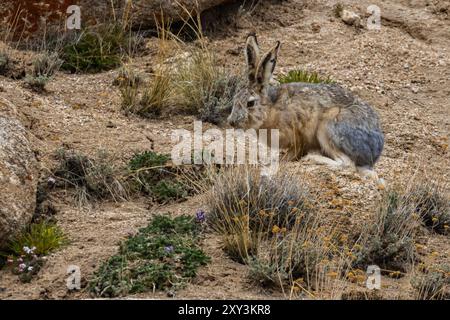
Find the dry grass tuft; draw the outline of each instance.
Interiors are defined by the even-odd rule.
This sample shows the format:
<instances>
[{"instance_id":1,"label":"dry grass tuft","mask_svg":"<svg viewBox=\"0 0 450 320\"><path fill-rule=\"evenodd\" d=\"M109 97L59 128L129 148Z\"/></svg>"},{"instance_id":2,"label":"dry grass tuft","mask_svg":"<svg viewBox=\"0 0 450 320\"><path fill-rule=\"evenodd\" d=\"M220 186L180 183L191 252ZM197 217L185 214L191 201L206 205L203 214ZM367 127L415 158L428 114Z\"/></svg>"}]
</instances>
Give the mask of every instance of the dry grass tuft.
<instances>
[{"instance_id":1,"label":"dry grass tuft","mask_svg":"<svg viewBox=\"0 0 450 320\"><path fill-rule=\"evenodd\" d=\"M419 224L417 217L412 209L410 198L401 195L398 191L392 190L388 190L383 195L374 213L372 221L368 221L367 226L361 235L361 250L356 253L356 258L353 264L357 267L365 268L369 265L377 265L383 269L398 271L407 271L416 258L414 242L414 237Z\"/></svg>"},{"instance_id":2,"label":"dry grass tuft","mask_svg":"<svg viewBox=\"0 0 450 320\"><path fill-rule=\"evenodd\" d=\"M75 197L79 206L86 206L90 201L99 200L111 199L115 201L120 201L126 199L128 195L129 188L120 170L111 165L111 160L105 152L99 152L97 156L93 159L87 157L74 151L61 149L57 152L57 157L59 161L59 167L53 172L57 185L66 188L75 188L76 192Z\"/></svg>"},{"instance_id":3,"label":"dry grass tuft","mask_svg":"<svg viewBox=\"0 0 450 320\"><path fill-rule=\"evenodd\" d=\"M271 177L262 177L258 168L242 166L211 171L209 178L212 187L206 186L205 203L209 203L207 221L210 228L222 236L223 249L233 260L249 265L249 279L262 286L276 286L282 289L285 295L291 297L303 294L313 297L321 296L325 288L334 287L330 290L335 297L341 292L338 284L350 263L345 255L334 255L330 234L334 233L333 228L322 225L321 213L315 202L317 198L309 192L307 187L284 170Z\"/></svg>"},{"instance_id":4,"label":"dry grass tuft","mask_svg":"<svg viewBox=\"0 0 450 320\"><path fill-rule=\"evenodd\" d=\"M414 300L441 300L450 298L450 265L434 265L426 269L424 273L416 274L411 278L411 284L415 290Z\"/></svg>"}]
</instances>

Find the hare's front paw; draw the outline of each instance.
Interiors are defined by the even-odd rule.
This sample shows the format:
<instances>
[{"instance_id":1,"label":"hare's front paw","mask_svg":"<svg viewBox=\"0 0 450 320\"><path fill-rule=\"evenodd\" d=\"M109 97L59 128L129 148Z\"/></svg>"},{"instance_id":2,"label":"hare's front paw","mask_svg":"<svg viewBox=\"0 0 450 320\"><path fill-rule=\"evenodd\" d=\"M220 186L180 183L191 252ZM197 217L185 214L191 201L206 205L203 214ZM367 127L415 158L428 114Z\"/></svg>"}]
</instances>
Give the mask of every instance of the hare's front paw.
<instances>
[{"instance_id":1,"label":"hare's front paw","mask_svg":"<svg viewBox=\"0 0 450 320\"><path fill-rule=\"evenodd\" d=\"M377 183L378 187L380 190L384 190L386 186L386 183L384 179L379 177L377 173L372 169L367 168L363 167L358 167L357 170L361 177L365 179L369 179Z\"/></svg>"}]
</instances>

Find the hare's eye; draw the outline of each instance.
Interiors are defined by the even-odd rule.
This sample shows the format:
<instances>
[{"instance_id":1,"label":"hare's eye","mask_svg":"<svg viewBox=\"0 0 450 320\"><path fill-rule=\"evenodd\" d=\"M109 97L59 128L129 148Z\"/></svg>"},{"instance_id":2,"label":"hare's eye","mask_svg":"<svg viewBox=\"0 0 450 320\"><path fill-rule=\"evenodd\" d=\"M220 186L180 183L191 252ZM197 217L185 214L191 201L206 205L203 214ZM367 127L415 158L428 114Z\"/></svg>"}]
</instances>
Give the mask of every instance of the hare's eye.
<instances>
[{"instance_id":1,"label":"hare's eye","mask_svg":"<svg viewBox=\"0 0 450 320\"><path fill-rule=\"evenodd\" d=\"M247 102L247 107L250 108L254 107L255 105L255 100L251 100Z\"/></svg>"}]
</instances>

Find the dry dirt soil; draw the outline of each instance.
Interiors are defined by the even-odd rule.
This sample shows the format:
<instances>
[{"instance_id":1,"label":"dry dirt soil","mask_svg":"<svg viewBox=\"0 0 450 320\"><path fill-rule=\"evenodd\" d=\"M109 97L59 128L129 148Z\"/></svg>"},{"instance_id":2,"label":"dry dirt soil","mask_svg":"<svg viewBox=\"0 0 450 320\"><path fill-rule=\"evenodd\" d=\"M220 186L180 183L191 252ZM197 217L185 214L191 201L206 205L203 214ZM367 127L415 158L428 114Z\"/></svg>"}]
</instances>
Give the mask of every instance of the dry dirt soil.
<instances>
[{"instance_id":1,"label":"dry dirt soil","mask_svg":"<svg viewBox=\"0 0 450 320\"><path fill-rule=\"evenodd\" d=\"M244 68L242 49L246 35L250 32L257 32L261 47L268 48L278 40L283 42L275 74L295 68L313 70L331 77L374 106L381 116L386 141L385 150L375 169L388 185L407 180L417 172L437 175L445 182L450 182L449 172L450 164L448 146L450 120L450 1L402 0L341 1L346 7L367 18L366 9L371 3L381 7L382 28L378 31L356 28L345 24L333 14L334 1L262 1L249 16L233 19L225 15L216 21L208 35L209 45L228 69ZM0 94L16 104L33 136L33 143L44 173L55 166L54 152L63 145L86 154L95 154L99 149L108 150L119 163L127 161L135 151L149 150L153 143L155 151L169 153L171 149L171 130L175 128L192 129L194 117L180 115L156 120L126 115L121 111L118 89L111 84L118 73L114 71L91 75L58 73L45 94L36 94L23 87L21 81L0 77ZM69 245L49 256L45 266L31 283L23 284L7 270L0 271L0 299L89 298L88 291L68 292L65 283L67 265L79 265L84 278L88 279L99 265L117 250L119 242L142 227L152 215L158 212L177 214L193 214L205 205L200 195L181 203L152 207L146 199L118 203L107 202L80 209L69 196L58 194L52 198L57 208L57 222L71 240ZM211 233L204 241L204 249L213 259L186 288L176 293L176 298L215 299L254 299L287 298L278 290L263 290L249 283L245 278L246 267L229 259L220 249L220 239ZM348 227L363 225L369 209L380 194L376 184L359 179L354 173L335 171L304 161L289 164L298 174L293 178L308 180L323 193L336 189L344 204L338 207L324 202L323 207L342 219L342 224ZM421 241L425 244L422 256L425 261L450 263L450 245L448 237L430 234ZM408 276L397 280L383 277L383 289L381 293L384 298L408 298L412 296ZM132 66L144 73L150 71L157 43L156 39L148 39L149 53L132 61ZM168 298L163 292L134 295L127 298ZM355 290L364 289L355 285Z\"/></svg>"}]
</instances>

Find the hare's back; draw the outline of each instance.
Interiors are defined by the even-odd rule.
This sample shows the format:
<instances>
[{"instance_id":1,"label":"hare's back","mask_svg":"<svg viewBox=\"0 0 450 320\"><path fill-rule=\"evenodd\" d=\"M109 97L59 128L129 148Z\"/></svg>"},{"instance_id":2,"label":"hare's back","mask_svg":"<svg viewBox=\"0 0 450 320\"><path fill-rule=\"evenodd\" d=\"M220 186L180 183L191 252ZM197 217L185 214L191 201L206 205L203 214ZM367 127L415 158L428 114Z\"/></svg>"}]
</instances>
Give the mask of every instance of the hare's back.
<instances>
[{"instance_id":1,"label":"hare's back","mask_svg":"<svg viewBox=\"0 0 450 320\"><path fill-rule=\"evenodd\" d=\"M309 83L298 82L294 83L290 83L284 85L287 89L291 97L295 96L298 99L303 99L311 101L315 101L325 108L330 107L345 107L353 104L356 99L352 93L347 90L336 84L315 84Z\"/></svg>"}]
</instances>

